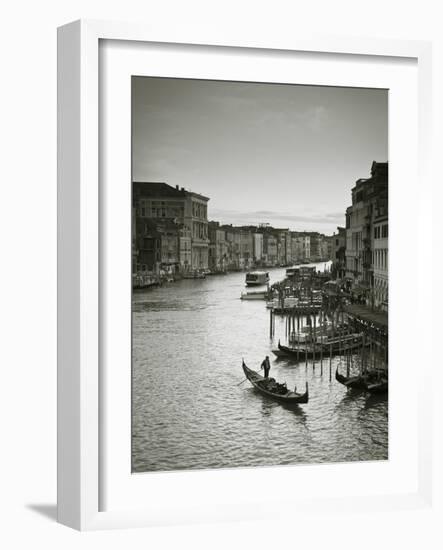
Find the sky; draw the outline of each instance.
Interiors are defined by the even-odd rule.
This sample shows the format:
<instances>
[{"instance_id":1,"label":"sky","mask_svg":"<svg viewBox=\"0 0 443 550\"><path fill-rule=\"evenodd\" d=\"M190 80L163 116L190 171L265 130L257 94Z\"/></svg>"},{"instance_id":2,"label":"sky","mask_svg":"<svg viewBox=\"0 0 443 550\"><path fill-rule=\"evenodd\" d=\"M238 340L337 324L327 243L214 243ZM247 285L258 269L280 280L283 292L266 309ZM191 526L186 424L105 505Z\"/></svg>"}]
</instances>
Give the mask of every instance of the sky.
<instances>
[{"instance_id":1,"label":"sky","mask_svg":"<svg viewBox=\"0 0 443 550\"><path fill-rule=\"evenodd\" d=\"M265 223L297 231L317 231L330 235L345 222L345 210L351 203L351 189L357 179L369 177L372 161L388 161L388 90L174 79L142 77L132 77L132 163L133 181L159 181L185 188L209 197L208 219L238 225Z\"/></svg>"}]
</instances>

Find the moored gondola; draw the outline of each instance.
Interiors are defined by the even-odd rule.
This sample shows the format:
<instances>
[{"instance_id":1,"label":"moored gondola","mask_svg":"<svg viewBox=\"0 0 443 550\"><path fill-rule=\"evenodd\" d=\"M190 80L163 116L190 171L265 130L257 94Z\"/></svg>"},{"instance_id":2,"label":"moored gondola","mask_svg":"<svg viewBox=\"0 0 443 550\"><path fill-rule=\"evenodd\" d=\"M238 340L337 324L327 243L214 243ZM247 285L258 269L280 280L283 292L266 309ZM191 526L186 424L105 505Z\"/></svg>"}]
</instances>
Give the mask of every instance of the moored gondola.
<instances>
[{"instance_id":1,"label":"moored gondola","mask_svg":"<svg viewBox=\"0 0 443 550\"><path fill-rule=\"evenodd\" d=\"M283 351L279 349L272 349L272 353L278 358L287 358L288 356L288 354Z\"/></svg>"},{"instance_id":2,"label":"moored gondola","mask_svg":"<svg viewBox=\"0 0 443 550\"><path fill-rule=\"evenodd\" d=\"M373 382L368 382L367 385L366 390L371 393L374 394L380 394L387 393L388 391L388 381L386 377L382 377L381 379Z\"/></svg>"},{"instance_id":3,"label":"moored gondola","mask_svg":"<svg viewBox=\"0 0 443 550\"><path fill-rule=\"evenodd\" d=\"M293 404L295 405L308 403L309 395L308 388L308 384L306 381L306 390L303 394L293 391L287 389L284 384L279 384L272 378L265 378L255 371L247 367L244 361L242 363L242 367L246 377L259 392L273 399L286 404Z\"/></svg>"},{"instance_id":4,"label":"moored gondola","mask_svg":"<svg viewBox=\"0 0 443 550\"><path fill-rule=\"evenodd\" d=\"M347 377L339 373L337 367L335 377L338 382L345 386L349 389L353 389L366 390L366 383L364 377L360 375L353 376Z\"/></svg>"},{"instance_id":5,"label":"moored gondola","mask_svg":"<svg viewBox=\"0 0 443 550\"><path fill-rule=\"evenodd\" d=\"M388 392L388 380L386 375L375 372L368 372L363 374L347 377L339 373L337 367L335 377L337 381L345 386L349 389L356 389L370 392L371 393L384 393Z\"/></svg>"},{"instance_id":6,"label":"moored gondola","mask_svg":"<svg viewBox=\"0 0 443 550\"><path fill-rule=\"evenodd\" d=\"M344 338L341 342L338 339L328 342L304 345L299 345L291 347L282 345L279 340L278 346L278 350L271 350L277 357L281 357L285 356L302 360L304 360L306 357L310 359L315 358L325 357L330 354L335 355L351 352L356 352L362 347L358 337L348 337L346 341Z\"/></svg>"}]
</instances>

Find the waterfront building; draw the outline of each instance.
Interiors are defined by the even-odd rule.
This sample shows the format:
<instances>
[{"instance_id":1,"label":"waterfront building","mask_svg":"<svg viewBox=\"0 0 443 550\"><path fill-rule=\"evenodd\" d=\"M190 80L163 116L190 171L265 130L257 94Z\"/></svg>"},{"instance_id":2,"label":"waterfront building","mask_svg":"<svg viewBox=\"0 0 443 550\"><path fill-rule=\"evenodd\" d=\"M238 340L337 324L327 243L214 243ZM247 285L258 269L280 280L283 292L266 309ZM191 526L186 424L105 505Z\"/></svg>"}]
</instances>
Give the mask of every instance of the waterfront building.
<instances>
[{"instance_id":1,"label":"waterfront building","mask_svg":"<svg viewBox=\"0 0 443 550\"><path fill-rule=\"evenodd\" d=\"M227 270L234 270L239 269L239 259L240 255L239 248L239 243L236 237L237 230L231 225L223 225L219 228L224 231L225 235L226 249L226 261L225 265Z\"/></svg>"},{"instance_id":2,"label":"waterfront building","mask_svg":"<svg viewBox=\"0 0 443 550\"><path fill-rule=\"evenodd\" d=\"M301 259L307 261L305 260L310 260L311 256L311 247L310 249L311 241L310 236L305 233L304 232L301 236L303 249L303 256Z\"/></svg>"},{"instance_id":3,"label":"waterfront building","mask_svg":"<svg viewBox=\"0 0 443 550\"><path fill-rule=\"evenodd\" d=\"M352 287L355 296L368 303L374 302L373 294L374 284L373 247L374 239L373 232L374 216L383 204L387 205L388 195L388 163L381 163L373 161L371 168L371 177L366 179L358 179L352 191L352 205L346 209L346 278Z\"/></svg>"},{"instance_id":4,"label":"waterfront building","mask_svg":"<svg viewBox=\"0 0 443 550\"><path fill-rule=\"evenodd\" d=\"M264 265L270 267L278 265L278 241L277 237L268 230L263 233L263 251Z\"/></svg>"},{"instance_id":5,"label":"waterfront building","mask_svg":"<svg viewBox=\"0 0 443 550\"><path fill-rule=\"evenodd\" d=\"M209 246L208 229L207 206L208 198L202 195L189 191L185 191L186 195L184 224L191 230L191 259L192 269L208 269L208 252Z\"/></svg>"},{"instance_id":6,"label":"waterfront building","mask_svg":"<svg viewBox=\"0 0 443 550\"><path fill-rule=\"evenodd\" d=\"M179 247L179 266L180 272L185 273L190 271L192 266L192 242L191 231L185 224L181 224L178 231Z\"/></svg>"},{"instance_id":7,"label":"waterfront building","mask_svg":"<svg viewBox=\"0 0 443 550\"><path fill-rule=\"evenodd\" d=\"M310 239L310 260L315 262L323 259L323 255L324 251L323 246L323 235L317 232L309 232L308 235Z\"/></svg>"},{"instance_id":8,"label":"waterfront building","mask_svg":"<svg viewBox=\"0 0 443 550\"><path fill-rule=\"evenodd\" d=\"M291 263L309 260L310 256L310 236L303 232L291 232Z\"/></svg>"},{"instance_id":9,"label":"waterfront building","mask_svg":"<svg viewBox=\"0 0 443 550\"><path fill-rule=\"evenodd\" d=\"M258 232L254 232L253 235L253 254L254 262L259 265L261 264L263 257L263 234Z\"/></svg>"},{"instance_id":10,"label":"waterfront building","mask_svg":"<svg viewBox=\"0 0 443 550\"><path fill-rule=\"evenodd\" d=\"M322 260L326 260L329 259L328 254L329 245L328 244L328 238L324 235L320 234L318 237L318 251L319 253L318 258Z\"/></svg>"},{"instance_id":11,"label":"waterfront building","mask_svg":"<svg viewBox=\"0 0 443 550\"><path fill-rule=\"evenodd\" d=\"M346 229L343 227L337 227L337 233L334 233L331 239L332 241L332 270L336 278L341 280L345 278L346 274Z\"/></svg>"},{"instance_id":12,"label":"waterfront building","mask_svg":"<svg viewBox=\"0 0 443 550\"><path fill-rule=\"evenodd\" d=\"M229 243L226 238L226 231L220 226L219 222L212 221L208 223L209 239L209 247L208 251L209 257L208 266L211 271L218 272L226 271L228 267L229 261L228 245Z\"/></svg>"},{"instance_id":13,"label":"waterfront building","mask_svg":"<svg viewBox=\"0 0 443 550\"><path fill-rule=\"evenodd\" d=\"M160 270L169 274L174 274L178 272L180 267L180 255L179 226L174 220L157 221L157 231L160 235L160 247L161 251L160 258Z\"/></svg>"},{"instance_id":14,"label":"waterfront building","mask_svg":"<svg viewBox=\"0 0 443 550\"><path fill-rule=\"evenodd\" d=\"M385 311L388 311L388 220L387 203L380 205L374 209L373 218L373 230L372 234L373 242L372 248L373 262L373 305Z\"/></svg>"},{"instance_id":15,"label":"waterfront building","mask_svg":"<svg viewBox=\"0 0 443 550\"><path fill-rule=\"evenodd\" d=\"M168 220L174 222L177 227L177 235L178 265L182 270L208 268L208 250L209 246L208 231L207 206L208 198L178 186L173 187L163 182L133 182L133 207L135 211L135 233L141 234L137 228L139 224L141 228L147 219L160 223ZM172 242L165 246L171 255ZM140 268L142 262L138 259L136 265ZM180 236L178 230L181 226Z\"/></svg>"},{"instance_id":16,"label":"waterfront building","mask_svg":"<svg viewBox=\"0 0 443 550\"><path fill-rule=\"evenodd\" d=\"M138 251L136 243L136 208L132 205L131 228L131 240L132 270L133 276L137 271L138 255Z\"/></svg>"},{"instance_id":17,"label":"waterfront building","mask_svg":"<svg viewBox=\"0 0 443 550\"><path fill-rule=\"evenodd\" d=\"M276 265L287 265L290 263L291 251L290 233L288 229L275 228L273 231L277 239L277 261Z\"/></svg>"},{"instance_id":18,"label":"waterfront building","mask_svg":"<svg viewBox=\"0 0 443 550\"><path fill-rule=\"evenodd\" d=\"M254 263L254 238L252 230L244 230L240 232L241 238L241 254L244 264L244 268L249 269L253 267Z\"/></svg>"},{"instance_id":19,"label":"waterfront building","mask_svg":"<svg viewBox=\"0 0 443 550\"><path fill-rule=\"evenodd\" d=\"M140 219L136 225L135 242L137 262L137 272L150 272L158 274L160 270L161 258L161 236L157 228L156 223L148 219L145 219L142 224Z\"/></svg>"},{"instance_id":20,"label":"waterfront building","mask_svg":"<svg viewBox=\"0 0 443 550\"><path fill-rule=\"evenodd\" d=\"M324 259L328 261L329 261L333 260L334 254L333 247L334 249L334 242L332 234L331 236L324 236L324 243L323 247L324 253Z\"/></svg>"},{"instance_id":21,"label":"waterfront building","mask_svg":"<svg viewBox=\"0 0 443 550\"><path fill-rule=\"evenodd\" d=\"M292 231L290 235L291 243L291 264L293 264L300 261L302 252L301 248L301 244L299 240L297 232Z\"/></svg>"}]
</instances>

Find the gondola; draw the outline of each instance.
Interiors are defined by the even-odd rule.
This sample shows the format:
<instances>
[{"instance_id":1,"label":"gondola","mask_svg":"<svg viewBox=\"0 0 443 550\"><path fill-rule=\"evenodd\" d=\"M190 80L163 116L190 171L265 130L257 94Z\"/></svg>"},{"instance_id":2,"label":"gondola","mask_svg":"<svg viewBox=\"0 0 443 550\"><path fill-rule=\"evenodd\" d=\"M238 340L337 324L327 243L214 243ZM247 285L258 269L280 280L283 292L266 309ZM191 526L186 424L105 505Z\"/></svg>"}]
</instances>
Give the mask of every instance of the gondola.
<instances>
[{"instance_id":1,"label":"gondola","mask_svg":"<svg viewBox=\"0 0 443 550\"><path fill-rule=\"evenodd\" d=\"M292 347L285 346L278 343L278 350L271 350L278 357L286 356L303 360L307 357L308 359L317 358L326 357L330 354L335 355L351 351L358 351L361 347L361 342L356 340L346 344L344 343L340 346L339 342L335 342L330 344L328 342L315 344L315 348L311 343L308 348L302 347L304 346Z\"/></svg>"},{"instance_id":2,"label":"gondola","mask_svg":"<svg viewBox=\"0 0 443 550\"><path fill-rule=\"evenodd\" d=\"M289 355L285 352L279 349L272 349L272 353L278 358L287 358L288 356Z\"/></svg>"},{"instance_id":3,"label":"gondola","mask_svg":"<svg viewBox=\"0 0 443 550\"><path fill-rule=\"evenodd\" d=\"M363 390L375 394L385 393L388 392L388 378L383 374L381 377L374 372L369 372L363 375L359 375L347 377L339 373L337 368L335 375L336 380L345 386L349 389L354 389Z\"/></svg>"},{"instance_id":4,"label":"gondola","mask_svg":"<svg viewBox=\"0 0 443 550\"><path fill-rule=\"evenodd\" d=\"M353 389L366 390L366 382L364 377L360 375L347 377L339 373L337 368L336 370L335 377L337 381L345 386L349 389Z\"/></svg>"},{"instance_id":5,"label":"gondola","mask_svg":"<svg viewBox=\"0 0 443 550\"><path fill-rule=\"evenodd\" d=\"M295 405L308 403L309 396L308 389L308 384L306 381L306 389L305 393L301 394L293 391L287 390L286 393L279 393L276 391L284 385L276 383L273 378L266 379L257 372L247 367L247 366L243 360L242 365L245 376L258 391L263 394L282 403ZM272 386L274 386L275 390L271 390Z\"/></svg>"},{"instance_id":6,"label":"gondola","mask_svg":"<svg viewBox=\"0 0 443 550\"><path fill-rule=\"evenodd\" d=\"M367 383L367 391L371 393L372 394L380 394L387 393L388 391L388 382L387 378L383 377L380 380L372 382Z\"/></svg>"}]
</instances>

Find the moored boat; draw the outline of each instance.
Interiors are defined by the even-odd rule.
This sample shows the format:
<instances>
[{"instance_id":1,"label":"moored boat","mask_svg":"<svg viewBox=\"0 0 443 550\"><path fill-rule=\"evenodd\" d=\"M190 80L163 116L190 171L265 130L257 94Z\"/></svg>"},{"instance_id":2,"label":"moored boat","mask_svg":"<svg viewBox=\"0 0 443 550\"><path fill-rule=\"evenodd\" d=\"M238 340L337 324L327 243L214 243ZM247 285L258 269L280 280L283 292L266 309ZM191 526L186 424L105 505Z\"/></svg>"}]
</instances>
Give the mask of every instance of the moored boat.
<instances>
[{"instance_id":1,"label":"moored boat","mask_svg":"<svg viewBox=\"0 0 443 550\"><path fill-rule=\"evenodd\" d=\"M356 389L370 392L371 393L384 393L388 392L388 381L387 374L374 371L369 371L364 374L361 374L347 377L339 373L337 367L335 377L337 381L349 389Z\"/></svg>"},{"instance_id":2,"label":"moored boat","mask_svg":"<svg viewBox=\"0 0 443 550\"><path fill-rule=\"evenodd\" d=\"M302 394L295 391L288 390L285 384L280 384L272 378L265 378L255 371L247 367L247 366L243 360L242 367L245 375L257 391L273 399L286 404L293 404L295 405L308 403L309 397L308 384L306 381L306 391Z\"/></svg>"},{"instance_id":3,"label":"moored boat","mask_svg":"<svg viewBox=\"0 0 443 550\"><path fill-rule=\"evenodd\" d=\"M269 283L270 279L269 274L268 272L260 271L255 271L251 272L247 272L245 282L247 286L256 286L265 285Z\"/></svg>"},{"instance_id":4,"label":"moored boat","mask_svg":"<svg viewBox=\"0 0 443 550\"><path fill-rule=\"evenodd\" d=\"M311 359L316 358L326 357L331 354L334 355L351 352L357 353L361 346L361 339L358 334L353 335L348 335L340 339L336 338L315 343L309 343L297 345L293 345L292 347L282 345L279 340L278 346L278 350L272 350L275 355L280 357L284 355L301 360L307 358Z\"/></svg>"},{"instance_id":5,"label":"moored boat","mask_svg":"<svg viewBox=\"0 0 443 550\"><path fill-rule=\"evenodd\" d=\"M364 377L361 375L347 377L339 373L337 367L335 377L337 381L349 389L353 389L366 390L366 383Z\"/></svg>"},{"instance_id":6,"label":"moored boat","mask_svg":"<svg viewBox=\"0 0 443 550\"><path fill-rule=\"evenodd\" d=\"M286 352L282 351L279 349L272 349L272 353L278 358L287 358L288 356L288 354Z\"/></svg>"},{"instance_id":7,"label":"moored boat","mask_svg":"<svg viewBox=\"0 0 443 550\"><path fill-rule=\"evenodd\" d=\"M297 266L293 266L286 269L286 277L289 278L293 277L299 273L300 268Z\"/></svg>"},{"instance_id":8,"label":"moored boat","mask_svg":"<svg viewBox=\"0 0 443 550\"><path fill-rule=\"evenodd\" d=\"M387 378L382 378L378 381L372 382L367 384L366 390L371 393L374 394L388 393L388 382Z\"/></svg>"},{"instance_id":9,"label":"moored boat","mask_svg":"<svg viewBox=\"0 0 443 550\"><path fill-rule=\"evenodd\" d=\"M184 279L205 279L206 277L206 272L203 270L195 270L183 274L182 277Z\"/></svg>"},{"instance_id":10,"label":"moored boat","mask_svg":"<svg viewBox=\"0 0 443 550\"><path fill-rule=\"evenodd\" d=\"M265 300L268 294L269 293L266 290L262 291L257 291L242 293L240 299L243 300Z\"/></svg>"}]
</instances>

